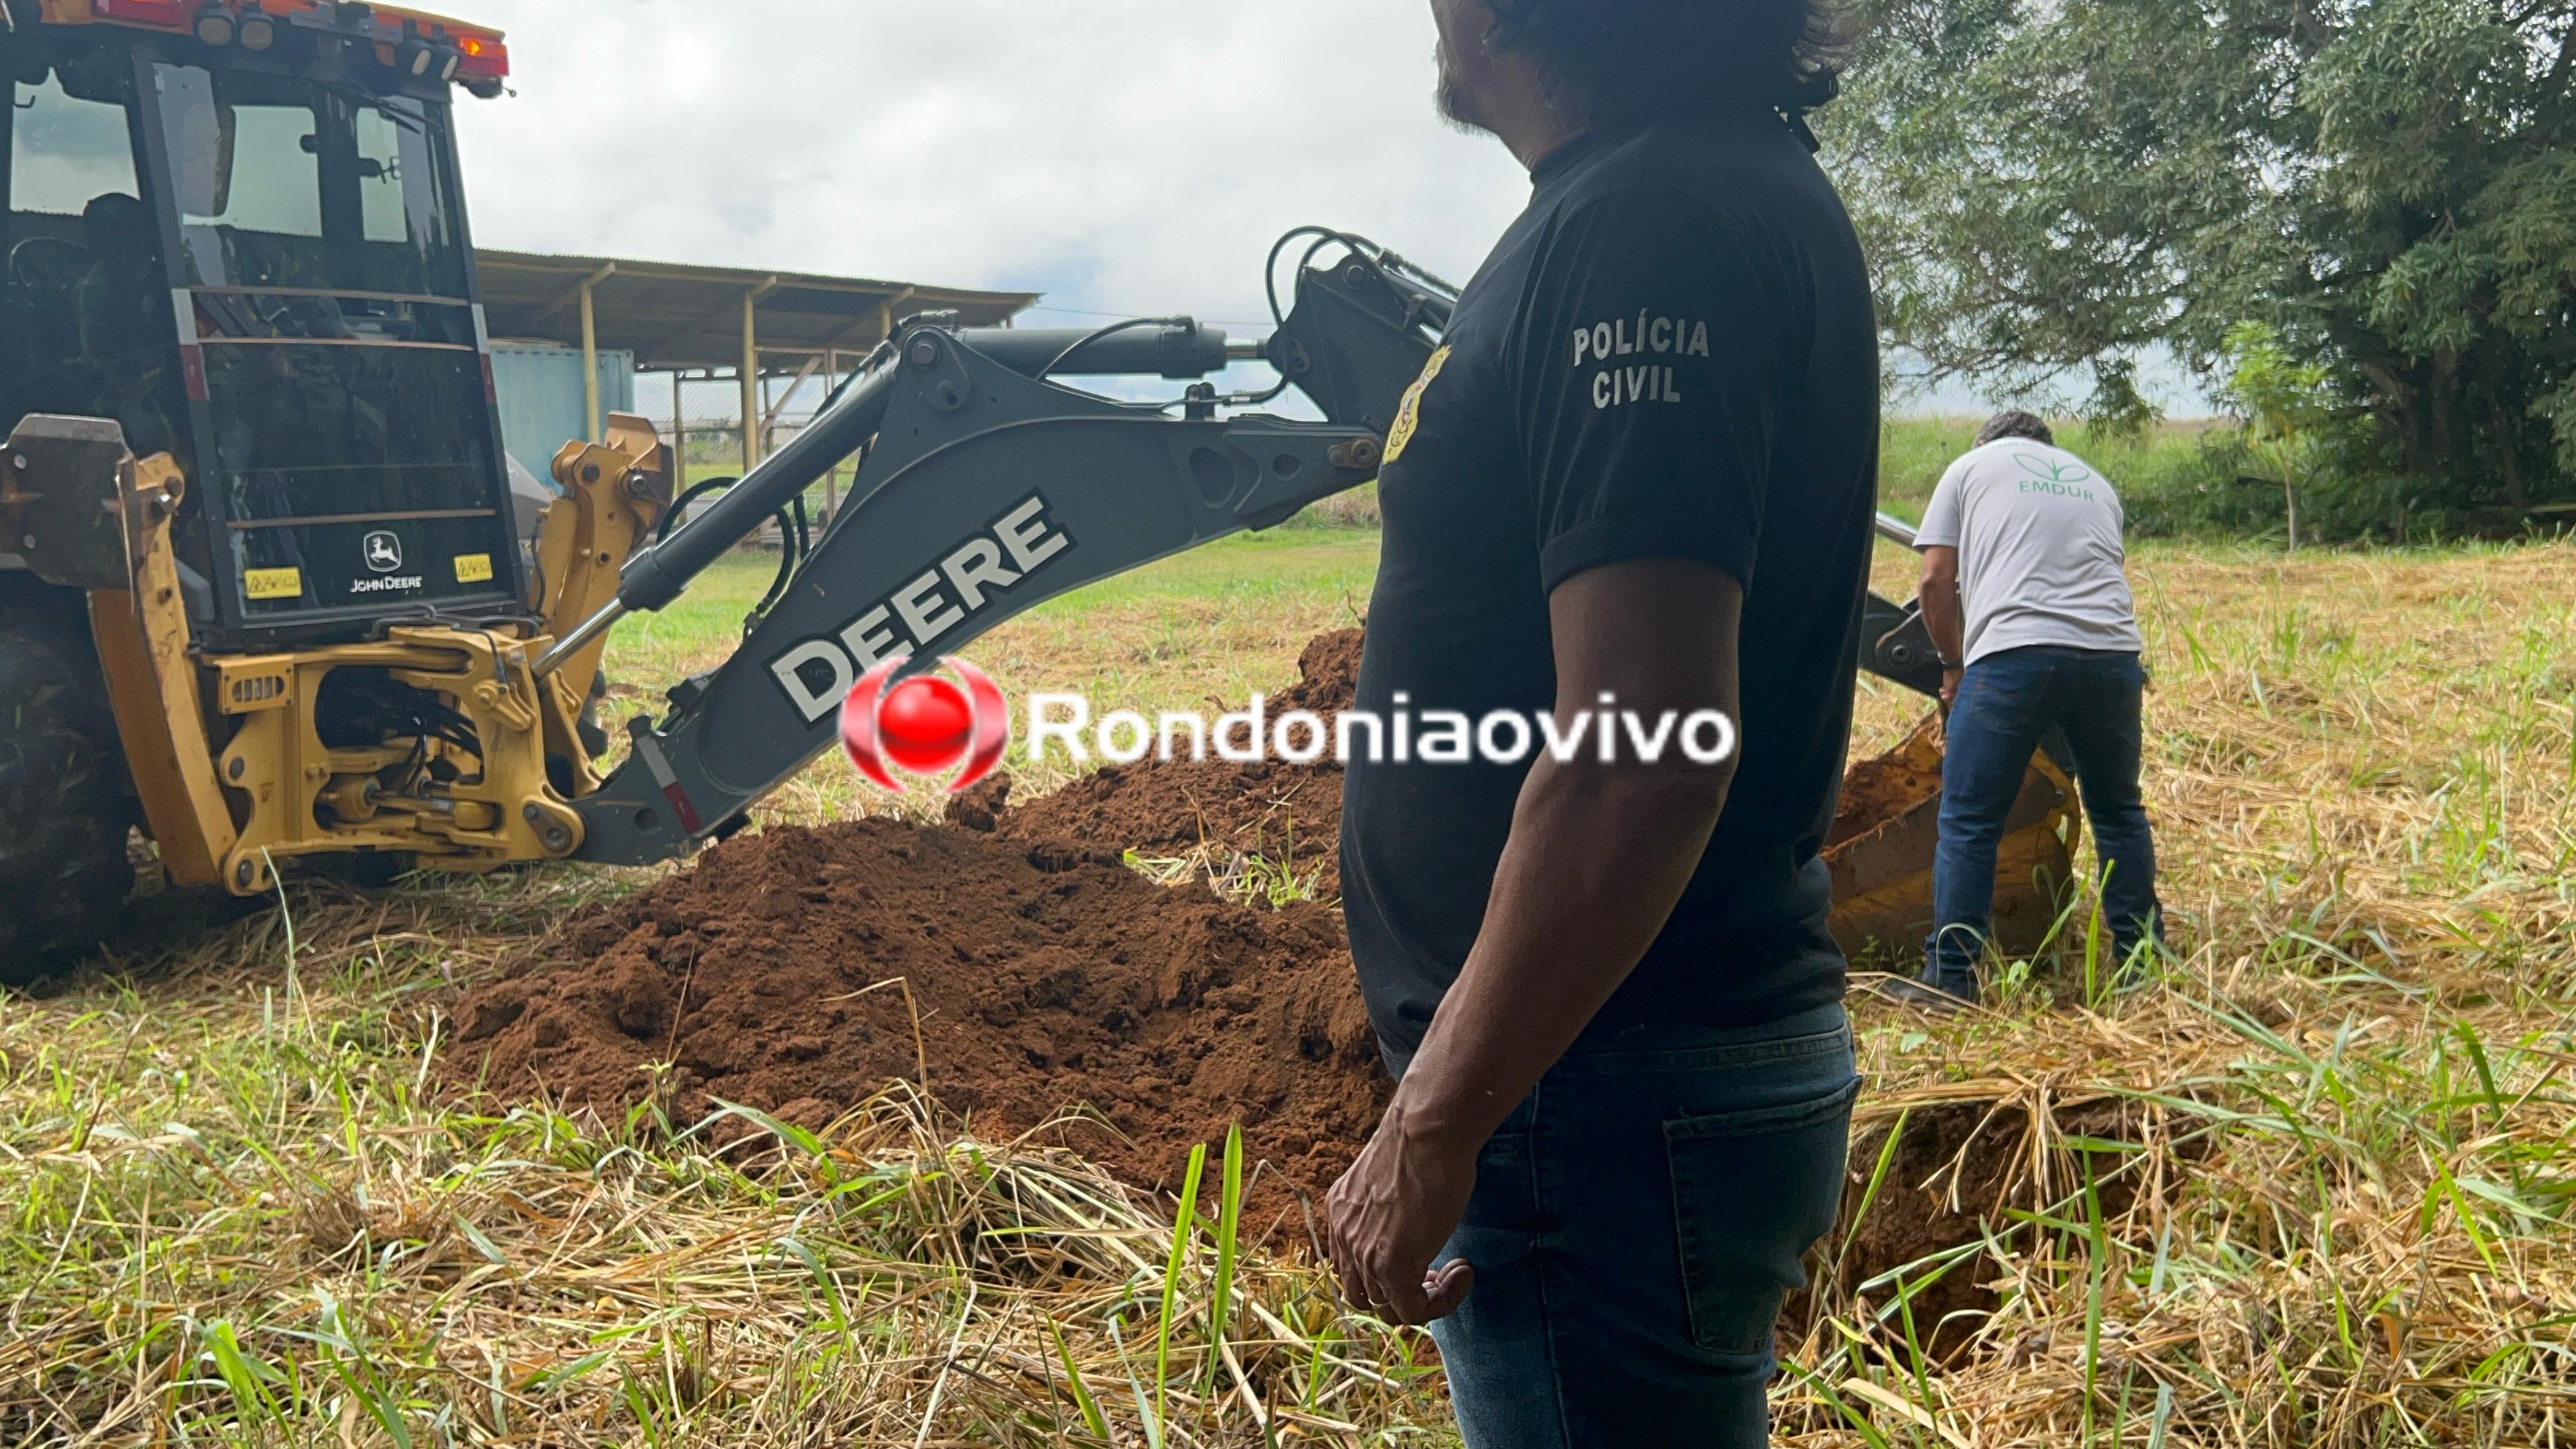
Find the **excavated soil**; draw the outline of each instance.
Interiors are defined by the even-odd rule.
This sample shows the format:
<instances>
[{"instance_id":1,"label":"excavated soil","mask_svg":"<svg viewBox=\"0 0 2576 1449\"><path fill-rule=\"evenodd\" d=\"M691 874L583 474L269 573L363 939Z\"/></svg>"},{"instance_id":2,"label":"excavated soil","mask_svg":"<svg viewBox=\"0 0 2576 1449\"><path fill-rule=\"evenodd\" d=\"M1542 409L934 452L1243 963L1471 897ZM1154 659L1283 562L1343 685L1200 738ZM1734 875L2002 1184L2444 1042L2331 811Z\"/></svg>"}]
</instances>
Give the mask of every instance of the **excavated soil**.
<instances>
[{"instance_id":1,"label":"excavated soil","mask_svg":"<svg viewBox=\"0 0 2576 1449\"><path fill-rule=\"evenodd\" d=\"M1217 1140L1239 1118L1253 1159L1269 1163L1258 1202L1284 1208L1287 1190L1328 1187L1374 1125L1388 1091L1336 916L1316 905L1269 911L1224 904L1205 891L1159 887L1101 853L874 818L822 828L776 828L734 840L639 896L580 914L510 976L463 998L449 1075L617 1118L630 1104L666 1092L674 1121L694 1121L726 1101L818 1126L900 1077L917 1081L989 1139L1040 1129L1140 1186L1170 1185L1193 1142ZM1061 1119L1084 1106L1099 1120Z\"/></svg>"},{"instance_id":2,"label":"excavated soil","mask_svg":"<svg viewBox=\"0 0 2576 1449\"><path fill-rule=\"evenodd\" d=\"M1341 769L1182 760L1108 769L1016 807L1001 776L952 802L946 829L872 820L740 837L636 898L580 914L503 980L462 1000L450 1075L612 1116L661 1093L675 1121L694 1121L728 1101L815 1126L899 1078L917 1081L989 1139L1040 1129L1140 1186L1168 1185L1194 1142L1215 1140L1241 1119L1264 1207L1328 1187L1376 1124L1387 1090L1337 914L1315 903L1271 911L1226 904L1205 890L1163 888L1122 866L1122 852L1180 855L1204 847L1220 871L1254 856L1310 881L1318 900L1336 899ZM1299 682L1268 699L1269 712L1347 710L1354 696L1363 635L1353 629L1319 636L1301 653Z\"/></svg>"},{"instance_id":3,"label":"excavated soil","mask_svg":"<svg viewBox=\"0 0 2576 1449\"><path fill-rule=\"evenodd\" d=\"M2040 1212L2080 1185L2075 1164L2059 1153L2060 1181L2044 1192L2031 1181L2033 1121L2022 1108L1999 1109L1993 1101L1967 1100L1917 1107L1896 1122L1854 1134L1839 1227L1810 1262L1811 1281L1849 1294L1874 1279L2013 1228L2016 1213ZM1994 1285L2000 1270L1987 1258L1969 1257L1927 1284L1931 1267L1908 1273L1913 1321L1929 1357L1954 1364L1969 1354L2001 1299ZM2056 1113L2053 1136L2146 1143L2146 1113L2131 1101L2103 1100ZM2124 1218L2142 1199L2143 1167L2126 1156L2099 1158L2097 1199L2106 1222ZM1793 1295L1783 1311L1782 1332L1792 1340L1805 1331L1813 1312L1814 1288ZM1883 1306L1896 1295L1893 1283L1868 1290L1869 1301ZM2165 1148L2184 1161L2205 1153L2205 1143ZM1867 1186L1883 1155L1887 1168L1873 1200ZM1890 1154L1887 1135L1901 1127L1902 1133Z\"/></svg>"},{"instance_id":4,"label":"excavated soil","mask_svg":"<svg viewBox=\"0 0 2576 1449\"><path fill-rule=\"evenodd\" d=\"M1899 744L1882 754L1851 763L1842 782L1836 818L1827 835L1825 847L1829 855L1838 846L1862 836L1939 794L1943 784L1939 766L1942 721L1937 709L1920 721Z\"/></svg>"},{"instance_id":5,"label":"excavated soil","mask_svg":"<svg viewBox=\"0 0 2576 1449\"><path fill-rule=\"evenodd\" d=\"M1034 801L1002 809L1007 787L988 790L951 808L951 823L997 831L1015 839L1072 841L1106 850L1175 857L1204 847L1220 872L1252 856L1312 883L1313 898L1329 902L1339 899L1338 852L1342 799L1342 770L1328 758L1314 765L1178 760L1106 767ZM1319 635L1300 653L1298 684L1267 699L1269 718L1300 709L1328 718L1353 706L1364 633L1353 629Z\"/></svg>"},{"instance_id":6,"label":"excavated soil","mask_svg":"<svg viewBox=\"0 0 2576 1449\"><path fill-rule=\"evenodd\" d=\"M1335 901L1342 773L1337 766L1176 761L1107 768L1035 801L1012 803L1000 778L952 803L946 827L871 820L743 835L638 896L580 913L500 981L465 995L445 1067L450 1079L618 1117L638 1101L663 1098L674 1121L694 1122L727 1101L818 1126L899 1078L916 1081L988 1139L1040 1130L1141 1187L1170 1186L1193 1143L1219 1140L1230 1122L1243 1122L1264 1211L1328 1187L1375 1125L1388 1093L1336 913L1313 903L1272 911L1227 904L1203 889L1163 887L1122 866L1122 852L1177 855L1203 848L1221 870L1251 855L1315 880L1318 900ZM1269 699L1270 712L1347 710L1355 696L1362 632L1319 635L1301 654L1299 682ZM1859 833L1923 786L1901 770L1864 763L1853 773L1836 839ZM1882 1208L1852 1255L1854 1268L1922 1255L1908 1225L1968 1231L1954 1216ZM1904 1146L1897 1175L1919 1180L1959 1147L1918 1126Z\"/></svg>"}]
</instances>

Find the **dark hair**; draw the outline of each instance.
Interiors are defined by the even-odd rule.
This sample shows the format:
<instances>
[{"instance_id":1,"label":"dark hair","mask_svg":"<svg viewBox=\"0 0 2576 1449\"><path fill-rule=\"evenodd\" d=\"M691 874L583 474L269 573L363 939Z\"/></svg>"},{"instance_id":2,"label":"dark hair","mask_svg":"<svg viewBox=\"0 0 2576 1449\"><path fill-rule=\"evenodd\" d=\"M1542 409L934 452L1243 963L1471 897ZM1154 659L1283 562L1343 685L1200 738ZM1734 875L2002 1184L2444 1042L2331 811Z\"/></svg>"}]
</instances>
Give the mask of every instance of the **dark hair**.
<instances>
[{"instance_id":1,"label":"dark hair","mask_svg":"<svg viewBox=\"0 0 2576 1449\"><path fill-rule=\"evenodd\" d=\"M1525 49L1589 99L1596 111L1660 114L1706 109L1733 99L1749 99L1795 113L1822 107L1838 93L1840 67L1848 39L1838 13L1841 0L1486 0L1498 20L1488 40L1498 49Z\"/></svg>"},{"instance_id":2,"label":"dark hair","mask_svg":"<svg viewBox=\"0 0 2576 1449\"><path fill-rule=\"evenodd\" d=\"M2027 411L2011 410L1996 415L1983 426L1976 437L1975 445L1980 447L2009 438L2022 438L2054 447L2054 432L2043 419Z\"/></svg>"}]
</instances>

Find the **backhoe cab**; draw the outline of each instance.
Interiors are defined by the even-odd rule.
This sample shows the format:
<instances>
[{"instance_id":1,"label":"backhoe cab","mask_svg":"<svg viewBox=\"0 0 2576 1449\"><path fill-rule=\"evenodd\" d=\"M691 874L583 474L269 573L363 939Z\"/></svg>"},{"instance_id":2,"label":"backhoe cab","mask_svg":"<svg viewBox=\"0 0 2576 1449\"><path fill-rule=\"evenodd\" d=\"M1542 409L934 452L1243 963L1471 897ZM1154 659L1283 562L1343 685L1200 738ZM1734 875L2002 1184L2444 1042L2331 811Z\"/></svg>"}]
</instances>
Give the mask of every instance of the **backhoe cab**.
<instances>
[{"instance_id":1,"label":"backhoe cab","mask_svg":"<svg viewBox=\"0 0 2576 1449\"><path fill-rule=\"evenodd\" d=\"M0 496L0 981L95 945L132 882L125 836L141 823L174 882L260 893L290 857L368 851L473 869L569 854L580 834L567 802L597 782L579 734L597 651L539 682L524 661L554 607L594 608L668 497L660 447L642 420L619 420L609 447L568 447L542 538L524 541L509 486L450 119L451 92L499 95L509 66L500 34L391 7L299 0L4 0L0 63L11 89L0 187Z\"/></svg>"}]
</instances>

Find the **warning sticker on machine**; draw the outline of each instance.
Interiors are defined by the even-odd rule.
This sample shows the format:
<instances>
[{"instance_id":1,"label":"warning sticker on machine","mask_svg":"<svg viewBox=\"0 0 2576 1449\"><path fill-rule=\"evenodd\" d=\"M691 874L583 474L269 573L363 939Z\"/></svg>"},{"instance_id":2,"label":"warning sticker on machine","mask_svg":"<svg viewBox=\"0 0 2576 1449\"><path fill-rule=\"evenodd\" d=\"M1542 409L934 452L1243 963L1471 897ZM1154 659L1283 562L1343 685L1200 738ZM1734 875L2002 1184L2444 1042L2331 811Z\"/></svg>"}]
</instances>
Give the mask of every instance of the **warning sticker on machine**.
<instances>
[{"instance_id":1,"label":"warning sticker on machine","mask_svg":"<svg viewBox=\"0 0 2576 1449\"><path fill-rule=\"evenodd\" d=\"M300 568L246 569L244 576L245 593L250 600L261 601L301 598L303 590Z\"/></svg>"},{"instance_id":2,"label":"warning sticker on machine","mask_svg":"<svg viewBox=\"0 0 2576 1449\"><path fill-rule=\"evenodd\" d=\"M494 576L492 559L488 552L455 556L453 560L454 575L457 582L463 584L490 582Z\"/></svg>"}]
</instances>

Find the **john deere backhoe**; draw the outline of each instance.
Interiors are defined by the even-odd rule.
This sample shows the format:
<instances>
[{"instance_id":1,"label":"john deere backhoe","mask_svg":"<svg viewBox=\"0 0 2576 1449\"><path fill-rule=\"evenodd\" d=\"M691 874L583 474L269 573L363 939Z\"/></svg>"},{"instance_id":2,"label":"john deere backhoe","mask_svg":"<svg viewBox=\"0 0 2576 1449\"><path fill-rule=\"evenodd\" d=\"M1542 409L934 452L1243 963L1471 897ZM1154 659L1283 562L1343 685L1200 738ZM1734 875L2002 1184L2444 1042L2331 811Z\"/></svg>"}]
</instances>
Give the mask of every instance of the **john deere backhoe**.
<instances>
[{"instance_id":1,"label":"john deere backhoe","mask_svg":"<svg viewBox=\"0 0 2576 1449\"><path fill-rule=\"evenodd\" d=\"M449 117L450 89L497 94L508 66L499 35L408 11L318 0L2 0L14 97L0 303L0 422L0 693L0 980L24 979L95 944L131 885L128 837L140 825L171 882L258 895L295 859L366 854L465 873L554 858L644 864L737 830L751 806L833 743L839 698L882 659L946 653L1045 599L1238 530L1267 527L1373 476L1397 400L1439 342L1455 289L1366 240L1317 229L1290 235L1270 261L1303 244L1273 336L1243 343L1186 318L1137 319L1090 331L961 328L939 314L906 319L801 435L674 528L666 455L644 419L616 417L603 444L568 444L553 466L561 495L524 551L513 527ZM606 635L621 616L665 607L718 557L776 518L786 580L723 666L672 686L660 717L630 720L625 760L604 775L583 724ZM1836 845L1852 944L1917 929L1929 806L1919 800ZM1910 612L1875 600L1860 667L1930 693L1938 665ZM2016 823L2037 867L2061 873L2073 826L2063 778L2043 764ZM1107 399L1052 380L1077 374L1158 377L1184 386L1164 403ZM858 458L850 504L810 535L799 502L828 469ZM1266 363L1277 385L1226 396L1205 380L1236 362ZM1326 421L1289 421L1257 409L1295 386Z\"/></svg>"},{"instance_id":2,"label":"john deere backhoe","mask_svg":"<svg viewBox=\"0 0 2576 1449\"><path fill-rule=\"evenodd\" d=\"M474 868L564 852L580 833L566 801L597 784L578 733L593 660L571 661L543 687L511 663L554 609L593 608L662 499L652 437L570 464L574 481L542 548L524 555L508 486L450 124L451 91L498 96L508 70L500 35L404 10L308 0L5 0L0 53L13 104L0 112L0 423L15 429L0 457L0 976L20 976L96 941L129 889L128 830L140 823L173 881L256 893L292 858L322 852L394 852Z\"/></svg>"}]
</instances>

